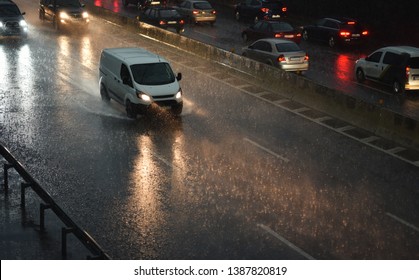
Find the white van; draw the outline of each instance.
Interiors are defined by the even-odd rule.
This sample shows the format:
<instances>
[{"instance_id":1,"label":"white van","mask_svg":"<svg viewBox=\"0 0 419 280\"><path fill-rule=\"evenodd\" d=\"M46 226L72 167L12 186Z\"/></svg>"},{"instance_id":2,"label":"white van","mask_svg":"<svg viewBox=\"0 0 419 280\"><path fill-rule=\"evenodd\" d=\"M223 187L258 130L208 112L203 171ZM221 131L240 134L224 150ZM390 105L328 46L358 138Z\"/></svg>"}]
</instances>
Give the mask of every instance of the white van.
<instances>
[{"instance_id":1,"label":"white van","mask_svg":"<svg viewBox=\"0 0 419 280\"><path fill-rule=\"evenodd\" d=\"M157 104L163 107L170 107L171 111L176 115L180 115L183 107L183 100L181 87L178 82L183 77L179 72L176 77L169 63L163 58L146 50L139 48L107 48L102 51L100 60L99 73L99 77L100 93L103 100L108 101L112 99L125 106L128 117L134 118L140 113L145 113L148 107L153 103Z\"/></svg>"}]
</instances>

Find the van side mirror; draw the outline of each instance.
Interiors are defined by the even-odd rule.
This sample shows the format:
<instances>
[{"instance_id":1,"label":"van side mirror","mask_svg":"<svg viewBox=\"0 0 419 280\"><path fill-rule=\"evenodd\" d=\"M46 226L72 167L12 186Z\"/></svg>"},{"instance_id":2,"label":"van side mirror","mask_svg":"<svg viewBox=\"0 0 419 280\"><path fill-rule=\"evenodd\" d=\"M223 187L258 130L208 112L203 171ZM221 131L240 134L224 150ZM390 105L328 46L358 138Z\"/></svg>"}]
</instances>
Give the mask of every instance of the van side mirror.
<instances>
[{"instance_id":1,"label":"van side mirror","mask_svg":"<svg viewBox=\"0 0 419 280\"><path fill-rule=\"evenodd\" d=\"M176 78L179 82L182 78L182 74L180 73L178 73L176 77Z\"/></svg>"}]
</instances>

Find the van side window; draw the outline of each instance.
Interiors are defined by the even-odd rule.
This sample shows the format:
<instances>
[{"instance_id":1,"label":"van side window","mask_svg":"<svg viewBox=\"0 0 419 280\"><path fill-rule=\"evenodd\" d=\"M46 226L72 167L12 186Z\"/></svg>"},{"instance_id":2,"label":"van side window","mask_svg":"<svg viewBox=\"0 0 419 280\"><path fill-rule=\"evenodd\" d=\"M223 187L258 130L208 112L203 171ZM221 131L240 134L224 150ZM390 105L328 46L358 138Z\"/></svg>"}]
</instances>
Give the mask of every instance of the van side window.
<instances>
[{"instance_id":1,"label":"van side window","mask_svg":"<svg viewBox=\"0 0 419 280\"><path fill-rule=\"evenodd\" d=\"M377 62L377 63L379 62L382 55L382 54L381 50L380 52L376 52L371 55L368 57L368 61L373 62Z\"/></svg>"},{"instance_id":2,"label":"van side window","mask_svg":"<svg viewBox=\"0 0 419 280\"><path fill-rule=\"evenodd\" d=\"M128 69L126 65L124 64L122 64L121 67L120 74L123 84L125 84L131 87L133 87L132 80Z\"/></svg>"},{"instance_id":3,"label":"van side window","mask_svg":"<svg viewBox=\"0 0 419 280\"><path fill-rule=\"evenodd\" d=\"M386 52L385 56L384 54L383 62L384 64L393 65L401 65L401 64L403 60L401 56L401 55L391 52Z\"/></svg>"}]
</instances>

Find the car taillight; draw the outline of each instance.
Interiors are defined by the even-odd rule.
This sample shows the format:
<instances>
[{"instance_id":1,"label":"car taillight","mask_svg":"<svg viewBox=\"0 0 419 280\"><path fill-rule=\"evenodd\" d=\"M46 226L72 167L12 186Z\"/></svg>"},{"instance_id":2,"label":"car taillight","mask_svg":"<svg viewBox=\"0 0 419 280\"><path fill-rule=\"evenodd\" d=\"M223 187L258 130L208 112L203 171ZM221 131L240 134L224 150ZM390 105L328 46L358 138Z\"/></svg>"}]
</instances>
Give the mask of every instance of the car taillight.
<instances>
[{"instance_id":1,"label":"car taillight","mask_svg":"<svg viewBox=\"0 0 419 280\"><path fill-rule=\"evenodd\" d=\"M340 34L340 36L344 37L348 37L352 34L350 32L346 31L341 31Z\"/></svg>"},{"instance_id":2,"label":"car taillight","mask_svg":"<svg viewBox=\"0 0 419 280\"><path fill-rule=\"evenodd\" d=\"M355 25L355 22L354 21L350 21L346 23L349 25Z\"/></svg>"},{"instance_id":3,"label":"car taillight","mask_svg":"<svg viewBox=\"0 0 419 280\"><path fill-rule=\"evenodd\" d=\"M297 37L301 37L302 36L301 33L297 33L296 35Z\"/></svg>"},{"instance_id":4,"label":"car taillight","mask_svg":"<svg viewBox=\"0 0 419 280\"><path fill-rule=\"evenodd\" d=\"M193 13L195 15L199 14L199 11L197 10L193 10L192 14Z\"/></svg>"},{"instance_id":5,"label":"car taillight","mask_svg":"<svg viewBox=\"0 0 419 280\"><path fill-rule=\"evenodd\" d=\"M166 22L162 20L158 23L161 25L165 25L166 23Z\"/></svg>"},{"instance_id":6,"label":"car taillight","mask_svg":"<svg viewBox=\"0 0 419 280\"><path fill-rule=\"evenodd\" d=\"M259 9L264 13L268 13L269 12L269 8L264 8L266 7Z\"/></svg>"},{"instance_id":7,"label":"car taillight","mask_svg":"<svg viewBox=\"0 0 419 280\"><path fill-rule=\"evenodd\" d=\"M409 80L410 72L411 68L410 70L410 67L406 67L405 71L406 75L406 80Z\"/></svg>"},{"instance_id":8,"label":"car taillight","mask_svg":"<svg viewBox=\"0 0 419 280\"><path fill-rule=\"evenodd\" d=\"M309 57L307 53L304 58L304 61L308 61L309 59Z\"/></svg>"},{"instance_id":9,"label":"car taillight","mask_svg":"<svg viewBox=\"0 0 419 280\"><path fill-rule=\"evenodd\" d=\"M280 38L283 37L283 34L281 33L277 33L273 36L276 38Z\"/></svg>"},{"instance_id":10,"label":"car taillight","mask_svg":"<svg viewBox=\"0 0 419 280\"><path fill-rule=\"evenodd\" d=\"M278 58L277 57L278 62L285 62L286 61L285 56L281 54Z\"/></svg>"},{"instance_id":11,"label":"car taillight","mask_svg":"<svg viewBox=\"0 0 419 280\"><path fill-rule=\"evenodd\" d=\"M284 7L280 10L282 10L282 12L287 12L287 7Z\"/></svg>"},{"instance_id":12,"label":"car taillight","mask_svg":"<svg viewBox=\"0 0 419 280\"><path fill-rule=\"evenodd\" d=\"M185 23L183 19L179 21L179 24L184 24Z\"/></svg>"},{"instance_id":13,"label":"car taillight","mask_svg":"<svg viewBox=\"0 0 419 280\"><path fill-rule=\"evenodd\" d=\"M363 37L364 36L366 36L370 33L366 30L362 32Z\"/></svg>"},{"instance_id":14,"label":"car taillight","mask_svg":"<svg viewBox=\"0 0 419 280\"><path fill-rule=\"evenodd\" d=\"M213 9L212 14L216 14L216 11L214 10Z\"/></svg>"}]
</instances>

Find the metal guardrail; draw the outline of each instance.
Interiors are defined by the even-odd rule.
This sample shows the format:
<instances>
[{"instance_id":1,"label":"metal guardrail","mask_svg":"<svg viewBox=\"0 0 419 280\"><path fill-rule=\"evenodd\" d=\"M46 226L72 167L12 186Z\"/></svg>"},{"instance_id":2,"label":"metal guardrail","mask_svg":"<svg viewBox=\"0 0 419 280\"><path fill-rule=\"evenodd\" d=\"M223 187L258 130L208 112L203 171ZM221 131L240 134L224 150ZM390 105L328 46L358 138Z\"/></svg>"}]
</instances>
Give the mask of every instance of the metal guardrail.
<instances>
[{"instance_id":1,"label":"metal guardrail","mask_svg":"<svg viewBox=\"0 0 419 280\"><path fill-rule=\"evenodd\" d=\"M92 253L94 257L86 257L89 259L110 259L110 256L105 253L94 239L85 231L80 228L60 207L52 198L47 191L44 190L40 185L25 169L21 163L14 158L14 157L4 145L0 142L0 154L7 162L3 164L4 180L4 188L5 196L7 196L9 187L8 170L14 168L24 181L21 185L21 208L25 209L25 189L29 187L41 198L44 203L41 203L40 208L40 229L44 231L44 214L45 210L50 209L54 212L59 219L64 223L66 227L62 228L61 235L62 239L61 244L62 257L65 259L67 256L67 234L71 233L75 235L84 246Z\"/></svg>"}]
</instances>

